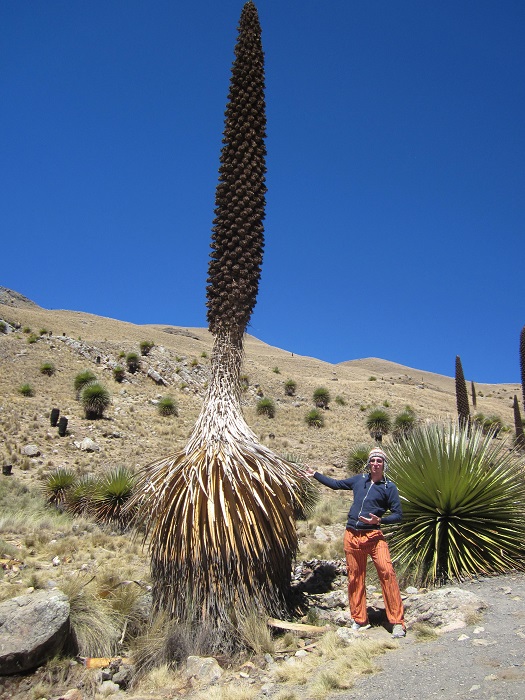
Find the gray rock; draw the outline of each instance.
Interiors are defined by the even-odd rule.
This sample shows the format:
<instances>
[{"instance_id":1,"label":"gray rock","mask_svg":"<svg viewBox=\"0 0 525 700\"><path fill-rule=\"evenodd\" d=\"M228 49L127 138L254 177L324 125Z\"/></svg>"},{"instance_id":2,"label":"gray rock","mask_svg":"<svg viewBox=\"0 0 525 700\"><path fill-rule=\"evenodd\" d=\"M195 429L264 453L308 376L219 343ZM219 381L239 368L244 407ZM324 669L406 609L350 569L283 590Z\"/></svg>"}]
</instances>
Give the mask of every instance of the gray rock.
<instances>
[{"instance_id":1,"label":"gray rock","mask_svg":"<svg viewBox=\"0 0 525 700\"><path fill-rule=\"evenodd\" d=\"M87 437L82 440L80 444L80 448L82 451L93 452L97 452L101 449L99 445L94 441L90 438Z\"/></svg>"},{"instance_id":2,"label":"gray rock","mask_svg":"<svg viewBox=\"0 0 525 700\"><path fill-rule=\"evenodd\" d=\"M424 622L438 628L440 632L445 632L466 627L468 618L486 609L487 605L482 599L473 593L457 587L445 587L425 594L413 601L407 612L406 618L409 626L417 622Z\"/></svg>"},{"instance_id":3,"label":"gray rock","mask_svg":"<svg viewBox=\"0 0 525 700\"><path fill-rule=\"evenodd\" d=\"M100 687L99 691L102 695L106 696L114 694L120 692L120 686L112 681L108 680L107 681L103 681Z\"/></svg>"},{"instance_id":4,"label":"gray rock","mask_svg":"<svg viewBox=\"0 0 525 700\"><path fill-rule=\"evenodd\" d=\"M0 675L8 675L21 673L34 669L59 652L68 638L70 627L69 615L70 609L68 598L59 591L41 591L16 597L0 604Z\"/></svg>"},{"instance_id":5,"label":"gray rock","mask_svg":"<svg viewBox=\"0 0 525 700\"><path fill-rule=\"evenodd\" d=\"M209 683L213 683L222 676L223 672L215 658L211 657L188 656L186 664L186 676L190 678L194 677L198 680Z\"/></svg>"},{"instance_id":6,"label":"gray rock","mask_svg":"<svg viewBox=\"0 0 525 700\"><path fill-rule=\"evenodd\" d=\"M24 446L21 450L21 454L26 455L24 456L35 457L40 456L41 453L39 449L36 445L32 444Z\"/></svg>"},{"instance_id":7,"label":"gray rock","mask_svg":"<svg viewBox=\"0 0 525 700\"><path fill-rule=\"evenodd\" d=\"M323 541L324 542L329 540L330 539L325 532L320 526L317 526L314 533L314 538L319 541Z\"/></svg>"},{"instance_id":8,"label":"gray rock","mask_svg":"<svg viewBox=\"0 0 525 700\"><path fill-rule=\"evenodd\" d=\"M405 589L406 594L413 595L418 593L418 589L416 587L410 586Z\"/></svg>"},{"instance_id":9,"label":"gray rock","mask_svg":"<svg viewBox=\"0 0 525 700\"><path fill-rule=\"evenodd\" d=\"M118 672L114 674L112 678L113 682L118 684L120 688L124 689L128 688L131 682L132 678L132 671L131 667L127 666L122 666Z\"/></svg>"}]
</instances>

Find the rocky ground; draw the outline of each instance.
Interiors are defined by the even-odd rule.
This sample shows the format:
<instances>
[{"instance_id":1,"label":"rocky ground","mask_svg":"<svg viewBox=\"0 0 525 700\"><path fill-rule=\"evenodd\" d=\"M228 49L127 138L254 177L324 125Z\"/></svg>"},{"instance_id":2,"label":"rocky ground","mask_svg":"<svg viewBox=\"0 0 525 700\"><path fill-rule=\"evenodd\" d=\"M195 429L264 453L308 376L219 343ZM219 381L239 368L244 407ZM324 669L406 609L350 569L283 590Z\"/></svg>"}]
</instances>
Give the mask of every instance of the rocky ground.
<instances>
[{"instance_id":1,"label":"rocky ground","mask_svg":"<svg viewBox=\"0 0 525 700\"><path fill-rule=\"evenodd\" d=\"M488 606L479 619L472 619L464 629L458 629L444 633L435 640L422 642L413 634L409 633L396 650L390 652L380 660L381 671L375 675L359 678L351 694L340 694L340 700L348 700L357 696L362 700L430 700L436 697L479 700L520 699L525 698L525 574L485 578L463 584L462 588L482 598ZM374 629L368 634L381 634L382 630Z\"/></svg>"}]
</instances>

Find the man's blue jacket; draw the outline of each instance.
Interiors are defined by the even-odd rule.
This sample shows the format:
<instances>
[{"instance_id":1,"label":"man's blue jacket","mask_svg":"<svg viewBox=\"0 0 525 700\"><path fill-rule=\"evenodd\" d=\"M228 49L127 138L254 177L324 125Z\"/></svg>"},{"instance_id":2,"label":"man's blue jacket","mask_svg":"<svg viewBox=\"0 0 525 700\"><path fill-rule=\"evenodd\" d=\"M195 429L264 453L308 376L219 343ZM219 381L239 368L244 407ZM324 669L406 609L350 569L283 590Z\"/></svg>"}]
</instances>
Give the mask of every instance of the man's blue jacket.
<instances>
[{"instance_id":1,"label":"man's blue jacket","mask_svg":"<svg viewBox=\"0 0 525 700\"><path fill-rule=\"evenodd\" d=\"M353 490L354 498L349 511L346 526L358 530L370 530L381 529L376 525L370 525L359 520L360 514L368 518L371 512L381 518L381 524L392 524L402 521L402 509L399 494L396 485L384 477L380 482L373 483L369 474L364 474L341 480L336 480L315 471L314 478L323 484L334 490ZM383 516L388 510L390 515Z\"/></svg>"}]
</instances>

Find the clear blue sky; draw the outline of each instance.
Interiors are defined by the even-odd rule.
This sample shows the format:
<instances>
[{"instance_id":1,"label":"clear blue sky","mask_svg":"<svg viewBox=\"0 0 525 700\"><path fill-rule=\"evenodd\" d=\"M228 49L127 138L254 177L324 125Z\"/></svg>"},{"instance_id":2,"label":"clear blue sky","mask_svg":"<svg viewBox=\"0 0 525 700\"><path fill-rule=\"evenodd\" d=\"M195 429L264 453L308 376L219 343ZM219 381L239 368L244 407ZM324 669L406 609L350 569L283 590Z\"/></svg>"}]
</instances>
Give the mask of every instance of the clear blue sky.
<instances>
[{"instance_id":1,"label":"clear blue sky","mask_svg":"<svg viewBox=\"0 0 525 700\"><path fill-rule=\"evenodd\" d=\"M519 381L519 333L525 322L524 243L525 195L525 2L514 0L258 0L266 62L268 136L266 246L258 302L248 332L277 347L333 362L374 356L453 376L456 353L461 356L466 379L481 382ZM183 2L175 0L0 0L0 226L2 234L0 284L22 293L44 307L78 310L138 323L206 326L205 286L224 113L242 0Z\"/></svg>"}]
</instances>

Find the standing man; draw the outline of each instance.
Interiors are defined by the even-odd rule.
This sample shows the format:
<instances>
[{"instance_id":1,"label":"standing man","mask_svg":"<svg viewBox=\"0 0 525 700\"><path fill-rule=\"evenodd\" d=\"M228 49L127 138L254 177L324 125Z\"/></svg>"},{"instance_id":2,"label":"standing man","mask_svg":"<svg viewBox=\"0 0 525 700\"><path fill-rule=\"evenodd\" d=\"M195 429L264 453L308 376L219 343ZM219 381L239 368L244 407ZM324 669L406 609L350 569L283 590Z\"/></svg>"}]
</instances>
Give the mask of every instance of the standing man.
<instances>
[{"instance_id":1,"label":"standing man","mask_svg":"<svg viewBox=\"0 0 525 700\"><path fill-rule=\"evenodd\" d=\"M370 451L367 462L368 473L341 480L332 479L310 468L306 468L306 474L332 489L352 490L354 498L349 511L344 538L344 548L347 564L349 605L355 631L365 630L370 627L367 615L365 579L367 558L369 554L375 565L381 584L387 617L392 626L392 637L405 637L404 612L399 587L391 559L387 543L380 529L381 524L392 524L402 521L402 510L398 490L394 483L386 478L387 460L385 452L377 447Z\"/></svg>"}]
</instances>

